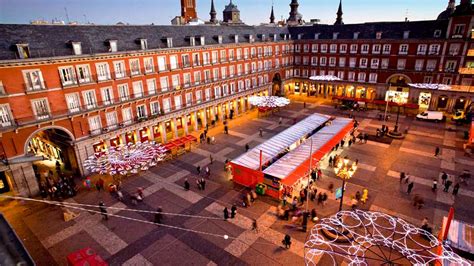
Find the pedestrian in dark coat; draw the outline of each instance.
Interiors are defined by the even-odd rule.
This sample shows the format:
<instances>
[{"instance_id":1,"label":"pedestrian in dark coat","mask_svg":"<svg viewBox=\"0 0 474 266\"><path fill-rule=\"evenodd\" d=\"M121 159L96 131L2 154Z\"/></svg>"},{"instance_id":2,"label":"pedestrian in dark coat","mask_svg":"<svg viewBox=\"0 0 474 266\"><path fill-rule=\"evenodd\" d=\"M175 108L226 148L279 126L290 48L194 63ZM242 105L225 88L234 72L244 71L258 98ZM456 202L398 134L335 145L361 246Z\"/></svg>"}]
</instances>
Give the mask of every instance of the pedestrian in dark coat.
<instances>
[{"instance_id":1,"label":"pedestrian in dark coat","mask_svg":"<svg viewBox=\"0 0 474 266\"><path fill-rule=\"evenodd\" d=\"M261 127L259 130L259 136L262 137L263 135L263 130Z\"/></svg>"},{"instance_id":2,"label":"pedestrian in dark coat","mask_svg":"<svg viewBox=\"0 0 474 266\"><path fill-rule=\"evenodd\" d=\"M408 185L407 189L407 193L410 194L414 186L414 182L410 182Z\"/></svg>"},{"instance_id":3,"label":"pedestrian in dark coat","mask_svg":"<svg viewBox=\"0 0 474 266\"><path fill-rule=\"evenodd\" d=\"M197 186L199 190L202 190L202 186L201 181L202 180L198 179L196 181Z\"/></svg>"},{"instance_id":4,"label":"pedestrian in dark coat","mask_svg":"<svg viewBox=\"0 0 474 266\"><path fill-rule=\"evenodd\" d=\"M235 218L236 213L237 209L238 208L234 205L232 205L231 210L231 217L232 219Z\"/></svg>"},{"instance_id":5,"label":"pedestrian in dark coat","mask_svg":"<svg viewBox=\"0 0 474 266\"><path fill-rule=\"evenodd\" d=\"M452 191L453 196L457 196L460 186L459 182L458 184L457 182L453 189L453 193Z\"/></svg>"},{"instance_id":6,"label":"pedestrian in dark coat","mask_svg":"<svg viewBox=\"0 0 474 266\"><path fill-rule=\"evenodd\" d=\"M209 156L210 162L210 164L213 164L213 158L211 153Z\"/></svg>"},{"instance_id":7,"label":"pedestrian in dark coat","mask_svg":"<svg viewBox=\"0 0 474 266\"><path fill-rule=\"evenodd\" d=\"M201 167L199 166L197 166L197 169L196 167L198 175L201 173Z\"/></svg>"},{"instance_id":8,"label":"pedestrian in dark coat","mask_svg":"<svg viewBox=\"0 0 474 266\"><path fill-rule=\"evenodd\" d=\"M206 190L205 189L206 182L204 178L201 178L201 184L202 190Z\"/></svg>"},{"instance_id":9,"label":"pedestrian in dark coat","mask_svg":"<svg viewBox=\"0 0 474 266\"><path fill-rule=\"evenodd\" d=\"M446 192L448 192L451 185L452 185L452 181L451 180L447 180L445 183L445 186L443 191Z\"/></svg>"},{"instance_id":10,"label":"pedestrian in dark coat","mask_svg":"<svg viewBox=\"0 0 474 266\"><path fill-rule=\"evenodd\" d=\"M108 220L108 216L106 207L104 203L102 202L99 203L99 208L102 215L102 217L103 219Z\"/></svg>"},{"instance_id":11,"label":"pedestrian in dark coat","mask_svg":"<svg viewBox=\"0 0 474 266\"><path fill-rule=\"evenodd\" d=\"M438 147L436 147L435 152L435 156L437 157L440 153L440 148Z\"/></svg>"},{"instance_id":12,"label":"pedestrian in dark coat","mask_svg":"<svg viewBox=\"0 0 474 266\"><path fill-rule=\"evenodd\" d=\"M227 207L225 207L223 211L224 215L224 220L227 220L229 217L229 213Z\"/></svg>"},{"instance_id":13,"label":"pedestrian in dark coat","mask_svg":"<svg viewBox=\"0 0 474 266\"><path fill-rule=\"evenodd\" d=\"M333 166L333 158L331 155L329 158L329 162L328 160L330 166Z\"/></svg>"},{"instance_id":14,"label":"pedestrian in dark coat","mask_svg":"<svg viewBox=\"0 0 474 266\"><path fill-rule=\"evenodd\" d=\"M160 207L158 207L156 212L155 215L154 219L154 223L161 224L162 214L162 208Z\"/></svg>"},{"instance_id":15,"label":"pedestrian in dark coat","mask_svg":"<svg viewBox=\"0 0 474 266\"><path fill-rule=\"evenodd\" d=\"M400 175L400 183L402 183L406 176L405 177L405 172L401 172Z\"/></svg>"},{"instance_id":16,"label":"pedestrian in dark coat","mask_svg":"<svg viewBox=\"0 0 474 266\"><path fill-rule=\"evenodd\" d=\"M291 235L290 237L287 233L282 241L283 244L286 249L289 249L291 246Z\"/></svg>"},{"instance_id":17,"label":"pedestrian in dark coat","mask_svg":"<svg viewBox=\"0 0 474 266\"><path fill-rule=\"evenodd\" d=\"M444 186L448 177L447 173L446 172L442 172L441 179L442 177L442 183Z\"/></svg>"},{"instance_id":18,"label":"pedestrian in dark coat","mask_svg":"<svg viewBox=\"0 0 474 266\"><path fill-rule=\"evenodd\" d=\"M190 185L187 178L186 178L184 182L184 188L185 190L189 190L190 189Z\"/></svg>"},{"instance_id":19,"label":"pedestrian in dark coat","mask_svg":"<svg viewBox=\"0 0 474 266\"><path fill-rule=\"evenodd\" d=\"M250 150L249 144L246 144L245 147L246 152L248 152L249 148Z\"/></svg>"}]
</instances>

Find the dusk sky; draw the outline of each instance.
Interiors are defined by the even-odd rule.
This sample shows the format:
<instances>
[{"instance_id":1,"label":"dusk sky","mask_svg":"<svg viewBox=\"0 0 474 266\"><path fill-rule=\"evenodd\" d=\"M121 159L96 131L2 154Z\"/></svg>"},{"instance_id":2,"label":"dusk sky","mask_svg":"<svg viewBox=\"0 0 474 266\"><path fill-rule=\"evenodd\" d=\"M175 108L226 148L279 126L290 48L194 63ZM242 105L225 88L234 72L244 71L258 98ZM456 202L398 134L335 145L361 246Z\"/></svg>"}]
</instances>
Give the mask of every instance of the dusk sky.
<instances>
[{"instance_id":1,"label":"dusk sky","mask_svg":"<svg viewBox=\"0 0 474 266\"><path fill-rule=\"evenodd\" d=\"M154 24L168 25L173 17L180 14L180 0L174 0L0 0L0 23L27 23L35 19L43 19L48 20L57 19L67 21L65 7L68 12L70 21L77 21L83 24L86 20L96 24L114 24L120 21L132 24ZM378 21L397 21L404 20L408 10L408 20L426 20L435 19L440 12L446 8L448 0L343 0L344 21L346 24L351 23ZM300 0L299 12L303 14L303 18L307 21L312 18L320 19L322 23L334 23L339 0ZM240 10L242 19L246 24L253 25L268 21L273 0L233 0ZM274 0L275 16L279 19L288 17L290 0ZM198 16L205 21L209 19L210 0L197 0ZM229 0L215 0L216 9L218 13L218 18L222 20L222 10Z\"/></svg>"}]
</instances>

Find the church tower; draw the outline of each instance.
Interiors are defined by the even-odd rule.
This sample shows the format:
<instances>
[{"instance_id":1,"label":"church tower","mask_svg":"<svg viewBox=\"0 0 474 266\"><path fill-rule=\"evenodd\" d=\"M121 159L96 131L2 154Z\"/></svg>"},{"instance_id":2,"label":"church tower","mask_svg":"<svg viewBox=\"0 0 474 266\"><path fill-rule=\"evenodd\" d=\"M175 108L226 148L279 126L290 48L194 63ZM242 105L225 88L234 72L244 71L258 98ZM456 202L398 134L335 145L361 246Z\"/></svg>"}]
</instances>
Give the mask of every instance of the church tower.
<instances>
[{"instance_id":1,"label":"church tower","mask_svg":"<svg viewBox=\"0 0 474 266\"><path fill-rule=\"evenodd\" d=\"M272 4L270 19L270 24L274 24L275 23L275 19L273 6Z\"/></svg>"},{"instance_id":2,"label":"church tower","mask_svg":"<svg viewBox=\"0 0 474 266\"><path fill-rule=\"evenodd\" d=\"M209 15L210 13L210 20L209 22L213 24L216 24L218 22L217 19L217 13L215 9L214 2L214 0L211 0L211 9Z\"/></svg>"},{"instance_id":3,"label":"church tower","mask_svg":"<svg viewBox=\"0 0 474 266\"><path fill-rule=\"evenodd\" d=\"M345 24L343 23L342 14L343 16L342 7L342 0L340 0L339 7L338 6L337 16L336 20L335 25L341 25Z\"/></svg>"},{"instance_id":4,"label":"church tower","mask_svg":"<svg viewBox=\"0 0 474 266\"><path fill-rule=\"evenodd\" d=\"M298 11L298 9L299 5L298 0L292 0L290 4L290 11L289 15L290 15L287 21L287 24L291 26L298 25L302 24L302 16Z\"/></svg>"},{"instance_id":5,"label":"church tower","mask_svg":"<svg viewBox=\"0 0 474 266\"><path fill-rule=\"evenodd\" d=\"M197 17L196 4L196 0L181 0L181 15L184 19L185 23L187 23L193 19L196 19Z\"/></svg>"}]
</instances>

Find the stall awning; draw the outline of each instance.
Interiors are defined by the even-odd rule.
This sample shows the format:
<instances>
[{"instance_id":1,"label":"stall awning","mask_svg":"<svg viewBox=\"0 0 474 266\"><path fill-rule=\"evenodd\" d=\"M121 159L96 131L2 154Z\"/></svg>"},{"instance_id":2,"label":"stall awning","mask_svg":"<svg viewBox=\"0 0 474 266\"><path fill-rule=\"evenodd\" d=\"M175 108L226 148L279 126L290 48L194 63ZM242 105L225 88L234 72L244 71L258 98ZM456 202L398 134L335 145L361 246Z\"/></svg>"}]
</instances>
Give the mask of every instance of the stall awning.
<instances>
[{"instance_id":1,"label":"stall awning","mask_svg":"<svg viewBox=\"0 0 474 266\"><path fill-rule=\"evenodd\" d=\"M263 173L281 179L283 184L292 185L295 181L304 176L308 173L309 169L311 142L312 139L312 154L313 166L351 131L353 127L353 122L351 119L343 118L337 118L332 121L330 125L326 126L318 132L309 138L301 145L294 150L284 156L263 171Z\"/></svg>"},{"instance_id":2,"label":"stall awning","mask_svg":"<svg viewBox=\"0 0 474 266\"><path fill-rule=\"evenodd\" d=\"M192 135L188 135L182 138L186 138L187 141L192 141L196 142L197 140L198 139L194 136Z\"/></svg>"},{"instance_id":3,"label":"stall awning","mask_svg":"<svg viewBox=\"0 0 474 266\"><path fill-rule=\"evenodd\" d=\"M275 136L244 154L233 160L232 163L246 167L253 170L257 170L260 165L260 149L262 152L262 164L265 164L274 158L279 154L285 151L285 149L295 143L304 136L310 133L317 128L322 125L330 119L330 116L319 114L312 114L298 123Z\"/></svg>"},{"instance_id":4,"label":"stall awning","mask_svg":"<svg viewBox=\"0 0 474 266\"><path fill-rule=\"evenodd\" d=\"M175 144L171 143L168 143L164 145L164 148L169 151L176 147Z\"/></svg>"}]
</instances>

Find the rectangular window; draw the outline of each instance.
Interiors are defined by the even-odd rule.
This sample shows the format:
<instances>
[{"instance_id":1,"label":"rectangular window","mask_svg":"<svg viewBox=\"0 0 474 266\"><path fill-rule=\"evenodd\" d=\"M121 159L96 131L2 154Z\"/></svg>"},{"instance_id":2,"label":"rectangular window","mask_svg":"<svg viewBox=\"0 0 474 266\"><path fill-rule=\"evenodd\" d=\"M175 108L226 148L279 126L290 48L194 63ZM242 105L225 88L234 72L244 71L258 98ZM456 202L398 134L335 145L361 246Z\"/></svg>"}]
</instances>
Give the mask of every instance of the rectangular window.
<instances>
[{"instance_id":1,"label":"rectangular window","mask_svg":"<svg viewBox=\"0 0 474 266\"><path fill-rule=\"evenodd\" d=\"M311 58L311 65L316 66L318 65L318 57L314 56L312 57Z\"/></svg>"},{"instance_id":2,"label":"rectangular window","mask_svg":"<svg viewBox=\"0 0 474 266\"><path fill-rule=\"evenodd\" d=\"M427 45L425 44L419 44L417 50L417 55L425 55L427 51Z\"/></svg>"},{"instance_id":3,"label":"rectangular window","mask_svg":"<svg viewBox=\"0 0 474 266\"><path fill-rule=\"evenodd\" d=\"M113 104L113 98L114 100L113 92L111 87L106 87L108 88L101 88L101 92L103 105L108 105Z\"/></svg>"},{"instance_id":4,"label":"rectangular window","mask_svg":"<svg viewBox=\"0 0 474 266\"><path fill-rule=\"evenodd\" d=\"M456 61L454 60L449 60L446 62L445 71L448 72L454 72L456 68Z\"/></svg>"},{"instance_id":5,"label":"rectangular window","mask_svg":"<svg viewBox=\"0 0 474 266\"><path fill-rule=\"evenodd\" d=\"M344 71L338 71L337 76L339 79L343 80L344 78Z\"/></svg>"},{"instance_id":6,"label":"rectangular window","mask_svg":"<svg viewBox=\"0 0 474 266\"><path fill-rule=\"evenodd\" d=\"M367 58L361 58L360 60L359 67L363 68L367 68L368 61Z\"/></svg>"},{"instance_id":7,"label":"rectangular window","mask_svg":"<svg viewBox=\"0 0 474 266\"><path fill-rule=\"evenodd\" d=\"M226 79L227 77L227 68L225 67L221 67L221 77L222 79Z\"/></svg>"},{"instance_id":8,"label":"rectangular window","mask_svg":"<svg viewBox=\"0 0 474 266\"><path fill-rule=\"evenodd\" d=\"M41 71L39 70L24 70L23 73L25 84L26 89L29 91L41 90L46 89L42 75Z\"/></svg>"},{"instance_id":9,"label":"rectangular window","mask_svg":"<svg viewBox=\"0 0 474 266\"><path fill-rule=\"evenodd\" d=\"M144 58L144 61L145 73L153 73L154 71L154 65L153 58L151 57L147 57L149 58Z\"/></svg>"},{"instance_id":10,"label":"rectangular window","mask_svg":"<svg viewBox=\"0 0 474 266\"><path fill-rule=\"evenodd\" d=\"M326 64L327 58L325 57L321 57L320 60L320 65L322 66L326 66Z\"/></svg>"},{"instance_id":11,"label":"rectangular window","mask_svg":"<svg viewBox=\"0 0 474 266\"><path fill-rule=\"evenodd\" d=\"M79 83L87 83L91 82L91 74L90 69L88 64L84 65L78 65L76 66L77 76Z\"/></svg>"},{"instance_id":12,"label":"rectangular window","mask_svg":"<svg viewBox=\"0 0 474 266\"><path fill-rule=\"evenodd\" d=\"M125 101L129 100L130 97L128 84L120 84L119 83L118 88L119 93L120 101Z\"/></svg>"},{"instance_id":13,"label":"rectangular window","mask_svg":"<svg viewBox=\"0 0 474 266\"><path fill-rule=\"evenodd\" d=\"M133 121L133 115L130 107L128 108L122 109L122 120L124 125L127 125L132 123Z\"/></svg>"},{"instance_id":14,"label":"rectangular window","mask_svg":"<svg viewBox=\"0 0 474 266\"><path fill-rule=\"evenodd\" d=\"M205 97L206 101L209 101L211 98L211 93L210 88L206 88L205 93Z\"/></svg>"},{"instance_id":15,"label":"rectangular window","mask_svg":"<svg viewBox=\"0 0 474 266\"><path fill-rule=\"evenodd\" d=\"M162 56L158 57L158 71L163 72L161 71L165 71L167 70L166 63L166 58L165 56Z\"/></svg>"},{"instance_id":16,"label":"rectangular window","mask_svg":"<svg viewBox=\"0 0 474 266\"><path fill-rule=\"evenodd\" d=\"M384 44L383 47L383 54L390 54L391 52L391 45L389 44Z\"/></svg>"},{"instance_id":17,"label":"rectangular window","mask_svg":"<svg viewBox=\"0 0 474 266\"><path fill-rule=\"evenodd\" d=\"M371 68L373 69L377 69L379 66L379 60L378 58L375 58L371 59Z\"/></svg>"},{"instance_id":18,"label":"rectangular window","mask_svg":"<svg viewBox=\"0 0 474 266\"><path fill-rule=\"evenodd\" d=\"M380 54L381 50L381 45L379 44L375 44L377 45L373 45L372 48L372 54Z\"/></svg>"},{"instance_id":19,"label":"rectangular window","mask_svg":"<svg viewBox=\"0 0 474 266\"><path fill-rule=\"evenodd\" d=\"M176 55L172 55L171 57L170 55L170 69L173 70L178 68L178 60Z\"/></svg>"},{"instance_id":20,"label":"rectangular window","mask_svg":"<svg viewBox=\"0 0 474 266\"><path fill-rule=\"evenodd\" d=\"M366 73L361 72L359 73L358 74L358 82L365 82L366 80Z\"/></svg>"},{"instance_id":21,"label":"rectangular window","mask_svg":"<svg viewBox=\"0 0 474 266\"><path fill-rule=\"evenodd\" d=\"M60 67L59 70L62 83L63 86L67 86L77 84L76 78L75 75L74 67L70 66L66 66L68 67Z\"/></svg>"},{"instance_id":22,"label":"rectangular window","mask_svg":"<svg viewBox=\"0 0 474 266\"><path fill-rule=\"evenodd\" d=\"M355 79L355 72L348 72L348 80L350 81L354 81Z\"/></svg>"},{"instance_id":23,"label":"rectangular window","mask_svg":"<svg viewBox=\"0 0 474 266\"><path fill-rule=\"evenodd\" d=\"M399 53L400 55L404 55L408 54L408 46L409 48L408 44L401 44L399 48Z\"/></svg>"},{"instance_id":24,"label":"rectangular window","mask_svg":"<svg viewBox=\"0 0 474 266\"><path fill-rule=\"evenodd\" d=\"M349 66L349 67L354 68L356 65L357 58L352 57L351 59L350 57Z\"/></svg>"},{"instance_id":25,"label":"rectangular window","mask_svg":"<svg viewBox=\"0 0 474 266\"><path fill-rule=\"evenodd\" d=\"M179 95L175 95L177 96L174 96L175 109L178 110L182 108L182 99L181 97L183 96Z\"/></svg>"},{"instance_id":26,"label":"rectangular window","mask_svg":"<svg viewBox=\"0 0 474 266\"><path fill-rule=\"evenodd\" d=\"M109 129L113 129L117 128L118 122L117 113L114 111L110 112L107 112L106 115L106 121L108 128Z\"/></svg>"},{"instance_id":27,"label":"rectangular window","mask_svg":"<svg viewBox=\"0 0 474 266\"><path fill-rule=\"evenodd\" d=\"M227 60L226 51L224 50L220 50L220 58L221 60L219 61L223 62L226 62Z\"/></svg>"},{"instance_id":28,"label":"rectangular window","mask_svg":"<svg viewBox=\"0 0 474 266\"><path fill-rule=\"evenodd\" d=\"M204 73L204 82L206 83L210 82L211 78L211 71L209 70L205 70Z\"/></svg>"},{"instance_id":29,"label":"rectangular window","mask_svg":"<svg viewBox=\"0 0 474 266\"><path fill-rule=\"evenodd\" d=\"M194 71L194 83L195 85L199 85L201 81L201 73L200 71L196 71L195 73Z\"/></svg>"},{"instance_id":30,"label":"rectangular window","mask_svg":"<svg viewBox=\"0 0 474 266\"><path fill-rule=\"evenodd\" d=\"M367 44L363 44L361 47L361 53L364 54L368 54L369 52L369 45Z\"/></svg>"},{"instance_id":31,"label":"rectangular window","mask_svg":"<svg viewBox=\"0 0 474 266\"><path fill-rule=\"evenodd\" d=\"M424 83L426 83L431 84L432 82L432 76L425 76L423 82Z\"/></svg>"},{"instance_id":32,"label":"rectangular window","mask_svg":"<svg viewBox=\"0 0 474 266\"><path fill-rule=\"evenodd\" d=\"M98 116L89 117L88 121L89 125L90 134L94 135L102 132L102 128L100 116L96 115Z\"/></svg>"},{"instance_id":33,"label":"rectangular window","mask_svg":"<svg viewBox=\"0 0 474 266\"><path fill-rule=\"evenodd\" d=\"M312 44L312 48L311 49L313 53L317 53L318 51L318 44Z\"/></svg>"},{"instance_id":34,"label":"rectangular window","mask_svg":"<svg viewBox=\"0 0 474 266\"><path fill-rule=\"evenodd\" d=\"M115 77L116 79L120 78L124 78L126 75L125 65L123 61L115 61L114 63L113 61Z\"/></svg>"},{"instance_id":35,"label":"rectangular window","mask_svg":"<svg viewBox=\"0 0 474 266\"><path fill-rule=\"evenodd\" d=\"M389 59L387 58L385 58L381 60L381 68L383 69L387 69L389 65Z\"/></svg>"},{"instance_id":36,"label":"rectangular window","mask_svg":"<svg viewBox=\"0 0 474 266\"><path fill-rule=\"evenodd\" d=\"M458 55L461 47L461 44L459 43L452 43L451 45L450 43L449 50L449 55L454 56Z\"/></svg>"},{"instance_id":37,"label":"rectangular window","mask_svg":"<svg viewBox=\"0 0 474 266\"><path fill-rule=\"evenodd\" d=\"M146 106L144 105L140 105L138 106L137 107L137 118L140 119L145 118L147 117L147 113Z\"/></svg>"},{"instance_id":38,"label":"rectangular window","mask_svg":"<svg viewBox=\"0 0 474 266\"><path fill-rule=\"evenodd\" d=\"M221 97L221 87L218 86L214 88L214 94L216 99Z\"/></svg>"},{"instance_id":39,"label":"rectangular window","mask_svg":"<svg viewBox=\"0 0 474 266\"><path fill-rule=\"evenodd\" d=\"M430 44L429 51L429 55L437 55L439 54L440 46L439 44L432 44L431 46Z\"/></svg>"},{"instance_id":40,"label":"rectangular window","mask_svg":"<svg viewBox=\"0 0 474 266\"><path fill-rule=\"evenodd\" d=\"M150 105L151 115L156 115L160 114L160 105L158 101L154 101L156 102L151 102Z\"/></svg>"},{"instance_id":41,"label":"rectangular window","mask_svg":"<svg viewBox=\"0 0 474 266\"><path fill-rule=\"evenodd\" d=\"M151 95L156 94L157 90L156 81L156 79L147 79L146 81L147 83L148 95Z\"/></svg>"},{"instance_id":42,"label":"rectangular window","mask_svg":"<svg viewBox=\"0 0 474 266\"><path fill-rule=\"evenodd\" d=\"M369 76L369 82L372 83L376 83L377 81L377 73L370 73Z\"/></svg>"},{"instance_id":43,"label":"rectangular window","mask_svg":"<svg viewBox=\"0 0 474 266\"><path fill-rule=\"evenodd\" d=\"M191 74L189 73L184 73L183 76L183 83L185 84L183 84L185 88L191 86Z\"/></svg>"},{"instance_id":44,"label":"rectangular window","mask_svg":"<svg viewBox=\"0 0 474 266\"><path fill-rule=\"evenodd\" d=\"M110 73L108 63L96 63L96 65L97 77L98 81L102 81L109 80L110 78Z\"/></svg>"},{"instance_id":45,"label":"rectangular window","mask_svg":"<svg viewBox=\"0 0 474 266\"><path fill-rule=\"evenodd\" d=\"M12 118L10 109L9 104L1 104L0 107L0 126L3 127L7 127L12 125Z\"/></svg>"},{"instance_id":46,"label":"rectangular window","mask_svg":"<svg viewBox=\"0 0 474 266\"><path fill-rule=\"evenodd\" d=\"M117 40L109 40L109 52L117 52L118 50L117 44Z\"/></svg>"},{"instance_id":47,"label":"rectangular window","mask_svg":"<svg viewBox=\"0 0 474 266\"><path fill-rule=\"evenodd\" d=\"M336 66L336 58L335 57L331 57L330 59L329 57L329 66L333 66L332 67Z\"/></svg>"},{"instance_id":48,"label":"rectangular window","mask_svg":"<svg viewBox=\"0 0 474 266\"><path fill-rule=\"evenodd\" d=\"M330 53L336 53L337 51L337 44L331 44L330 47Z\"/></svg>"},{"instance_id":49,"label":"rectangular window","mask_svg":"<svg viewBox=\"0 0 474 266\"><path fill-rule=\"evenodd\" d=\"M321 51L322 53L326 53L327 51L327 44L321 44Z\"/></svg>"},{"instance_id":50,"label":"rectangular window","mask_svg":"<svg viewBox=\"0 0 474 266\"><path fill-rule=\"evenodd\" d=\"M434 71L436 69L437 61L438 60L428 60L426 66L426 70L429 71Z\"/></svg>"},{"instance_id":51,"label":"rectangular window","mask_svg":"<svg viewBox=\"0 0 474 266\"><path fill-rule=\"evenodd\" d=\"M169 98L164 98L163 101L163 112L166 113L170 112L171 110L171 99Z\"/></svg>"},{"instance_id":52,"label":"rectangular window","mask_svg":"<svg viewBox=\"0 0 474 266\"><path fill-rule=\"evenodd\" d=\"M205 52L204 54L203 52L203 63L204 65L208 65L210 64L210 60L209 53Z\"/></svg>"},{"instance_id":53,"label":"rectangular window","mask_svg":"<svg viewBox=\"0 0 474 266\"><path fill-rule=\"evenodd\" d=\"M240 48L236 50L236 58L237 60L241 60L242 56L242 52Z\"/></svg>"},{"instance_id":54,"label":"rectangular window","mask_svg":"<svg viewBox=\"0 0 474 266\"><path fill-rule=\"evenodd\" d=\"M83 97L84 103L87 109L93 109L97 107L97 103L95 90L89 90L83 92Z\"/></svg>"},{"instance_id":55,"label":"rectangular window","mask_svg":"<svg viewBox=\"0 0 474 266\"><path fill-rule=\"evenodd\" d=\"M350 49L350 53L352 54L357 53L358 49L358 45L356 44L351 44Z\"/></svg>"},{"instance_id":56,"label":"rectangular window","mask_svg":"<svg viewBox=\"0 0 474 266\"><path fill-rule=\"evenodd\" d=\"M232 77L230 78L234 77L235 73L235 69L234 65L230 65L229 68L229 77Z\"/></svg>"},{"instance_id":57,"label":"rectangular window","mask_svg":"<svg viewBox=\"0 0 474 266\"><path fill-rule=\"evenodd\" d=\"M174 89L178 89L180 85L180 81L179 74L175 74L177 75L172 75L172 88Z\"/></svg>"},{"instance_id":58,"label":"rectangular window","mask_svg":"<svg viewBox=\"0 0 474 266\"><path fill-rule=\"evenodd\" d=\"M196 103L198 104L202 102L202 94L201 90L197 90L195 96L196 94Z\"/></svg>"},{"instance_id":59,"label":"rectangular window","mask_svg":"<svg viewBox=\"0 0 474 266\"><path fill-rule=\"evenodd\" d=\"M424 61L423 59L419 59L415 61L415 70L418 71L422 71L424 66Z\"/></svg>"},{"instance_id":60,"label":"rectangular window","mask_svg":"<svg viewBox=\"0 0 474 266\"><path fill-rule=\"evenodd\" d=\"M213 80L216 81L218 80L219 76L219 70L218 68L214 68L213 71Z\"/></svg>"},{"instance_id":61,"label":"rectangular window","mask_svg":"<svg viewBox=\"0 0 474 266\"><path fill-rule=\"evenodd\" d=\"M340 47L340 53L346 53L347 51L347 44L341 44Z\"/></svg>"},{"instance_id":62,"label":"rectangular window","mask_svg":"<svg viewBox=\"0 0 474 266\"><path fill-rule=\"evenodd\" d=\"M186 107L190 107L192 104L192 93L186 93L185 97L186 101Z\"/></svg>"},{"instance_id":63,"label":"rectangular window","mask_svg":"<svg viewBox=\"0 0 474 266\"><path fill-rule=\"evenodd\" d=\"M137 81L132 83L133 88L133 92L134 98L140 98L144 96L144 91L142 81Z\"/></svg>"},{"instance_id":64,"label":"rectangular window","mask_svg":"<svg viewBox=\"0 0 474 266\"><path fill-rule=\"evenodd\" d=\"M67 106L70 113L75 113L80 111L80 102L79 93L71 93L65 95L66 99Z\"/></svg>"},{"instance_id":65,"label":"rectangular window","mask_svg":"<svg viewBox=\"0 0 474 266\"><path fill-rule=\"evenodd\" d=\"M198 53L193 53L193 66L200 66L200 54Z\"/></svg>"},{"instance_id":66,"label":"rectangular window","mask_svg":"<svg viewBox=\"0 0 474 266\"><path fill-rule=\"evenodd\" d=\"M212 51L212 63L215 64L218 62L218 51Z\"/></svg>"},{"instance_id":67,"label":"rectangular window","mask_svg":"<svg viewBox=\"0 0 474 266\"><path fill-rule=\"evenodd\" d=\"M346 63L346 58L344 57L340 57L339 60L339 67L345 67Z\"/></svg>"},{"instance_id":68,"label":"rectangular window","mask_svg":"<svg viewBox=\"0 0 474 266\"><path fill-rule=\"evenodd\" d=\"M183 54L182 56L181 54L182 66L183 68L187 68L191 66L190 59L188 54Z\"/></svg>"},{"instance_id":69,"label":"rectangular window","mask_svg":"<svg viewBox=\"0 0 474 266\"><path fill-rule=\"evenodd\" d=\"M454 31L454 35L459 35L462 39L462 37L464 34L465 25L463 24L456 24L455 27ZM456 37L458 36L454 36L452 37Z\"/></svg>"},{"instance_id":70,"label":"rectangular window","mask_svg":"<svg viewBox=\"0 0 474 266\"><path fill-rule=\"evenodd\" d=\"M81 42L73 42L71 43L72 45L74 55L81 55L82 53L82 49Z\"/></svg>"},{"instance_id":71,"label":"rectangular window","mask_svg":"<svg viewBox=\"0 0 474 266\"><path fill-rule=\"evenodd\" d=\"M234 51L235 50L231 49L229 51L229 60L233 61L234 59Z\"/></svg>"},{"instance_id":72,"label":"rectangular window","mask_svg":"<svg viewBox=\"0 0 474 266\"><path fill-rule=\"evenodd\" d=\"M139 59L131 59L129 60L130 66L131 75L139 75L141 74L140 65Z\"/></svg>"},{"instance_id":73,"label":"rectangular window","mask_svg":"<svg viewBox=\"0 0 474 266\"><path fill-rule=\"evenodd\" d=\"M397 64L397 69L400 70L404 70L406 65L406 59L398 59Z\"/></svg>"},{"instance_id":74,"label":"rectangular window","mask_svg":"<svg viewBox=\"0 0 474 266\"><path fill-rule=\"evenodd\" d=\"M167 91L168 91L169 84L168 81L168 77L160 77L160 87L162 92Z\"/></svg>"}]
</instances>

